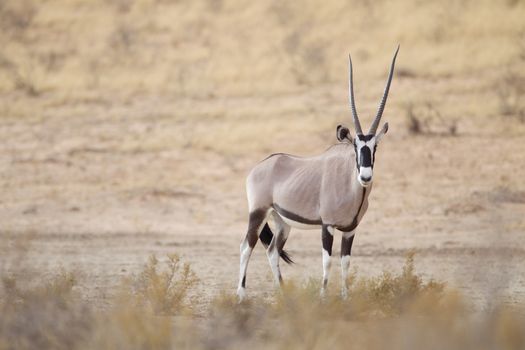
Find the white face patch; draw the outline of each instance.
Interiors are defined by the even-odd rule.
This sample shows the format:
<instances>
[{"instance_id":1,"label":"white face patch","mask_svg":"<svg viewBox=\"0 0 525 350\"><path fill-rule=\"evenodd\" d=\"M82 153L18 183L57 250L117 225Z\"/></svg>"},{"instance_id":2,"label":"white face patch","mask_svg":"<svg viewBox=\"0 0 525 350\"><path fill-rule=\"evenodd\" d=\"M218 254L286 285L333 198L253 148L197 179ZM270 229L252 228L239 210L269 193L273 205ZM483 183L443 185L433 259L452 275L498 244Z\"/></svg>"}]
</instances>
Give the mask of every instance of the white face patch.
<instances>
[{"instance_id":1,"label":"white face patch","mask_svg":"<svg viewBox=\"0 0 525 350\"><path fill-rule=\"evenodd\" d=\"M368 140L360 140L359 136L355 139L355 143L357 155L357 160L359 164L359 170L358 179L362 186L367 187L371 183L373 174L373 170L372 168L374 160L374 152L376 145L376 139L377 138L373 137Z\"/></svg>"},{"instance_id":2,"label":"white face patch","mask_svg":"<svg viewBox=\"0 0 525 350\"><path fill-rule=\"evenodd\" d=\"M366 145L372 149L375 147L376 142L376 138L374 137L367 141L360 140L357 136L355 139L355 141L358 149Z\"/></svg>"},{"instance_id":3,"label":"white face patch","mask_svg":"<svg viewBox=\"0 0 525 350\"><path fill-rule=\"evenodd\" d=\"M373 171L371 167L361 167L359 172L362 179L371 179L373 174Z\"/></svg>"}]
</instances>

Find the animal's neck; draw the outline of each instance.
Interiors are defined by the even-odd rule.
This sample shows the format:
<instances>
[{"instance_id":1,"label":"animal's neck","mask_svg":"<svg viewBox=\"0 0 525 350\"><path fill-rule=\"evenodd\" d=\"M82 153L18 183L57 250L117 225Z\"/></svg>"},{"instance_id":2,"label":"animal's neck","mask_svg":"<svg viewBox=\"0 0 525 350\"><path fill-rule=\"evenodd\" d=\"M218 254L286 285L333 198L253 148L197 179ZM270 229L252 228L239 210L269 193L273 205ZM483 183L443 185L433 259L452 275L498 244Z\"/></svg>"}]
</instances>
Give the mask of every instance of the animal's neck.
<instances>
[{"instance_id":1,"label":"animal's neck","mask_svg":"<svg viewBox=\"0 0 525 350\"><path fill-rule=\"evenodd\" d=\"M367 199L372 189L372 183L368 186L366 187L362 186L358 179L359 173L357 169L358 168L354 168L352 176L353 176L352 187L353 185L352 191L356 197L361 199L361 197L364 202Z\"/></svg>"}]
</instances>

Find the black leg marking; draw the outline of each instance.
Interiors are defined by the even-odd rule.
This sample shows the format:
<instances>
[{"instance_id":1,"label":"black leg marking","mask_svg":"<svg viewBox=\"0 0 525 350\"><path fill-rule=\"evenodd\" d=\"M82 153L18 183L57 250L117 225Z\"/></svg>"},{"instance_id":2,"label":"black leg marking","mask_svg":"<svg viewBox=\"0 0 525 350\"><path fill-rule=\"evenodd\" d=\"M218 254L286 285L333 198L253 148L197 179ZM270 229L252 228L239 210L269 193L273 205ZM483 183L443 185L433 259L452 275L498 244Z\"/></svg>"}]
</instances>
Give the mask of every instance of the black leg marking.
<instances>
[{"instance_id":1,"label":"black leg marking","mask_svg":"<svg viewBox=\"0 0 525 350\"><path fill-rule=\"evenodd\" d=\"M260 236L259 234L259 238L264 246L267 248L270 244L274 236L268 224L266 223L262 230Z\"/></svg>"},{"instance_id":2,"label":"black leg marking","mask_svg":"<svg viewBox=\"0 0 525 350\"><path fill-rule=\"evenodd\" d=\"M249 219L248 228L245 239L241 245L241 273L243 273L241 283L241 287L245 289L246 281L246 271L249 259L249 256L247 257L245 262L243 262L243 256L244 252L243 249L247 243L251 251L256 245L258 239L259 229L263 223L266 217L267 210L263 209L258 209L249 214Z\"/></svg>"},{"instance_id":3,"label":"black leg marking","mask_svg":"<svg viewBox=\"0 0 525 350\"><path fill-rule=\"evenodd\" d=\"M250 248L254 248L257 241L259 228L263 222L266 217L266 210L262 209L258 209L249 214L249 220L248 231L246 237Z\"/></svg>"},{"instance_id":4,"label":"black leg marking","mask_svg":"<svg viewBox=\"0 0 525 350\"><path fill-rule=\"evenodd\" d=\"M263 245L264 245L267 249L270 244L274 236L268 224L266 223L262 230L260 235L259 236L260 239ZM288 264L292 264L294 263L289 254L283 248L286 241L282 240L282 237L277 244L277 248L279 252L281 258Z\"/></svg>"},{"instance_id":5,"label":"black leg marking","mask_svg":"<svg viewBox=\"0 0 525 350\"><path fill-rule=\"evenodd\" d=\"M332 254L333 240L333 236L328 229L330 227L327 225L323 225L322 228L322 240L323 250L327 252L329 256L328 260L329 259L330 259ZM330 268L330 261L326 262L324 252L323 254L323 292L325 288L326 289L328 281L328 271ZM327 262L327 266L325 265Z\"/></svg>"},{"instance_id":6,"label":"black leg marking","mask_svg":"<svg viewBox=\"0 0 525 350\"><path fill-rule=\"evenodd\" d=\"M332 253L333 240L333 236L328 230L328 226L323 224L322 229L322 239L323 249L328 252L328 253L331 257Z\"/></svg>"},{"instance_id":7,"label":"black leg marking","mask_svg":"<svg viewBox=\"0 0 525 350\"><path fill-rule=\"evenodd\" d=\"M349 255L351 255L351 251L353 242L355 235L353 235L350 237L345 238L343 233L343 235L341 245L341 257Z\"/></svg>"}]
</instances>

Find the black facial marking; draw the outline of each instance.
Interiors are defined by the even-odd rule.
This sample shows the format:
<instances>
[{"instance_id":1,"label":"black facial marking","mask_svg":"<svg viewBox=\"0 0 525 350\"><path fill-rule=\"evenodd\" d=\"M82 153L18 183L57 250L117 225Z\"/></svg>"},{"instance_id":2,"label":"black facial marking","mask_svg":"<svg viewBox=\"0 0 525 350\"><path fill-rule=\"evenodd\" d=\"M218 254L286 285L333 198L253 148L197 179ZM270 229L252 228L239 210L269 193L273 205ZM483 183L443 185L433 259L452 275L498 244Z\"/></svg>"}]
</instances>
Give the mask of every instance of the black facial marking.
<instances>
[{"instance_id":1,"label":"black facial marking","mask_svg":"<svg viewBox=\"0 0 525 350\"><path fill-rule=\"evenodd\" d=\"M356 136L360 139L359 140L366 142L372 139L375 135L371 134L367 135L358 135Z\"/></svg>"},{"instance_id":2,"label":"black facial marking","mask_svg":"<svg viewBox=\"0 0 525 350\"><path fill-rule=\"evenodd\" d=\"M370 148L367 146L363 146L360 150L360 160L359 165L365 167L372 167L372 161Z\"/></svg>"},{"instance_id":3,"label":"black facial marking","mask_svg":"<svg viewBox=\"0 0 525 350\"><path fill-rule=\"evenodd\" d=\"M354 142L354 148L356 156L356 162L357 168L359 171L361 166L366 167L372 167L373 169L373 164L375 160L375 155L376 147L374 146L373 153L368 146L364 146L360 149L359 156L357 146ZM364 142L370 141L376 135L370 134L368 135L357 135L356 137L360 140Z\"/></svg>"},{"instance_id":4,"label":"black facial marking","mask_svg":"<svg viewBox=\"0 0 525 350\"><path fill-rule=\"evenodd\" d=\"M328 252L328 253L331 257L332 253L333 240L333 236L328 230L328 226L323 224L322 229L322 241L323 249Z\"/></svg>"}]
</instances>

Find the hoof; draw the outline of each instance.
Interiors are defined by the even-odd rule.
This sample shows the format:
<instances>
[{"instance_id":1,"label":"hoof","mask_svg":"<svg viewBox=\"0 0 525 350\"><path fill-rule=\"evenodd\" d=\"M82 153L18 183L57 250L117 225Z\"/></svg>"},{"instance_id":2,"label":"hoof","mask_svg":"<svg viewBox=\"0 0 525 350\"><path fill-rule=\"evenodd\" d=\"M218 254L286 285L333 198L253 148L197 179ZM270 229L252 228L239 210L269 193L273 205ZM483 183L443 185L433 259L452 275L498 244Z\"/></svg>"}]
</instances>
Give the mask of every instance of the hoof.
<instances>
[{"instance_id":1,"label":"hoof","mask_svg":"<svg viewBox=\"0 0 525 350\"><path fill-rule=\"evenodd\" d=\"M237 291L238 302L241 303L246 297L246 293L245 288L240 287Z\"/></svg>"},{"instance_id":2,"label":"hoof","mask_svg":"<svg viewBox=\"0 0 525 350\"><path fill-rule=\"evenodd\" d=\"M320 293L320 298L323 300L325 300L327 296L327 293L325 288L321 288Z\"/></svg>"},{"instance_id":3,"label":"hoof","mask_svg":"<svg viewBox=\"0 0 525 350\"><path fill-rule=\"evenodd\" d=\"M343 300L347 300L348 298L348 290L346 289L342 289L341 293L341 297Z\"/></svg>"}]
</instances>

